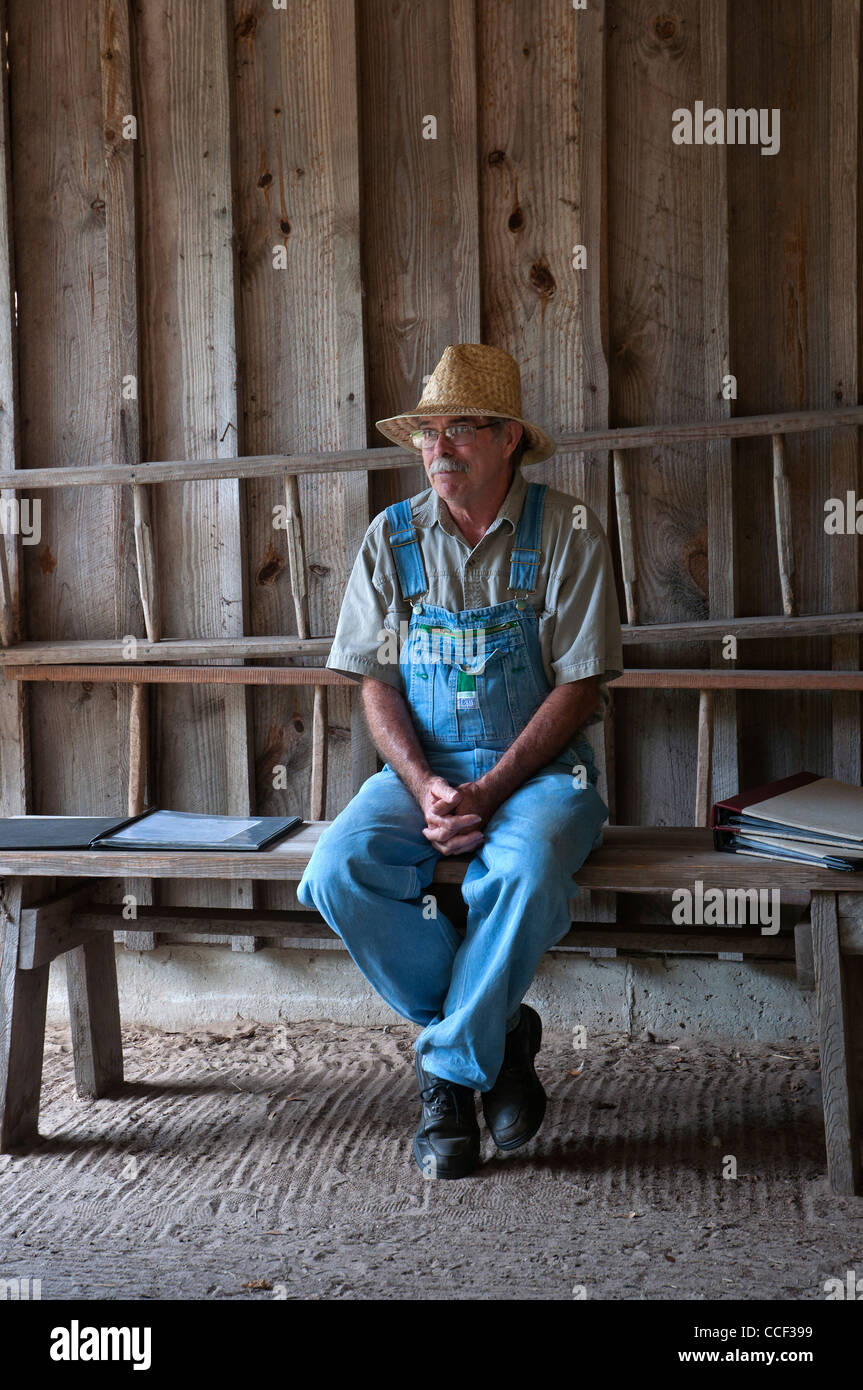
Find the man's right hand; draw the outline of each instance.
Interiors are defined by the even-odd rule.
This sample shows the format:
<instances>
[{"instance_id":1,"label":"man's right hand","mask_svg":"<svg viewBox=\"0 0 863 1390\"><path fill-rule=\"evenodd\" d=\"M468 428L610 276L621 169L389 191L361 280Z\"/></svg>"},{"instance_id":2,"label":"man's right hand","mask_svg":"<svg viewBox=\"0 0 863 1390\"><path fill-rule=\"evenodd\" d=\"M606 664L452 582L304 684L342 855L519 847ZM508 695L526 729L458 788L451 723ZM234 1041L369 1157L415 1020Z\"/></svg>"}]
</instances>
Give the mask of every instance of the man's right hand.
<instances>
[{"instance_id":1,"label":"man's right hand","mask_svg":"<svg viewBox=\"0 0 863 1390\"><path fill-rule=\"evenodd\" d=\"M483 818L478 814L457 815L457 807L461 793L441 776L435 775L427 780L418 799L420 807L426 818L426 837L439 852L445 855L451 855L469 852L477 848L484 838L478 826Z\"/></svg>"}]
</instances>

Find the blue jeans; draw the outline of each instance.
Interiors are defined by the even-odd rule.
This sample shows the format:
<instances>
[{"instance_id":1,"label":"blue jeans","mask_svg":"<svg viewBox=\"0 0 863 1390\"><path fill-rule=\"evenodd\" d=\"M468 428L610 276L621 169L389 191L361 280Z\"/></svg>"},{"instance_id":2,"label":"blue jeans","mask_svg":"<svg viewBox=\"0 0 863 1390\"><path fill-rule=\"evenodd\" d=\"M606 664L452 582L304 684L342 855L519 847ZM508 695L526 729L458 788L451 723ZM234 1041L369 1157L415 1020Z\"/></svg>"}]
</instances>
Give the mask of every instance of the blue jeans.
<instances>
[{"instance_id":1,"label":"blue jeans","mask_svg":"<svg viewBox=\"0 0 863 1390\"><path fill-rule=\"evenodd\" d=\"M529 987L542 954L565 935L570 925L569 901L578 891L571 877L600 841L609 810L591 782L581 787L573 777L571 762L557 761L544 766L517 788L490 818L467 869L461 892L469 911L464 938L426 892L440 856L422 833L426 821L419 805L389 765L369 778L321 837L298 887L299 902L318 911L343 940L360 971L396 1012L424 1027L414 1045L426 1068L436 1075L484 1092L494 1085L504 1054L506 1024ZM477 747L466 750L425 750L431 768L452 784L478 779L496 763L504 750Z\"/></svg>"}]
</instances>

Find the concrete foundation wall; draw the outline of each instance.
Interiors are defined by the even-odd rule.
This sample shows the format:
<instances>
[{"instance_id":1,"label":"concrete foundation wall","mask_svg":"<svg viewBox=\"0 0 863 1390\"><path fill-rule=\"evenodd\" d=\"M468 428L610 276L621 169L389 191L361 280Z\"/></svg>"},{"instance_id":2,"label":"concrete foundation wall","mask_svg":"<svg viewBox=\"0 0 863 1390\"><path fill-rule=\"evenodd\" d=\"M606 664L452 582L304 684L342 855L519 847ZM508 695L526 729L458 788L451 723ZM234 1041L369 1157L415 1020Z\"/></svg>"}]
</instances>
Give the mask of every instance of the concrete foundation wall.
<instances>
[{"instance_id":1,"label":"concrete foundation wall","mask_svg":"<svg viewBox=\"0 0 863 1390\"><path fill-rule=\"evenodd\" d=\"M548 1027L642 1035L647 1030L666 1040L691 1038L780 1042L786 1040L815 1041L814 995L798 989L793 963L750 964L707 959L622 958L594 960L568 953L551 953L544 958L526 999L538 1009ZM344 951L311 953L274 949L246 955L220 946L164 946L145 954L116 950L123 1024L182 1030L227 1023L238 1014L251 1021L270 1022L324 1019L339 1023L370 1025L393 1023L399 1017L377 996ZM61 959L52 964L48 1009L50 1022L68 1022L64 967Z\"/></svg>"}]
</instances>

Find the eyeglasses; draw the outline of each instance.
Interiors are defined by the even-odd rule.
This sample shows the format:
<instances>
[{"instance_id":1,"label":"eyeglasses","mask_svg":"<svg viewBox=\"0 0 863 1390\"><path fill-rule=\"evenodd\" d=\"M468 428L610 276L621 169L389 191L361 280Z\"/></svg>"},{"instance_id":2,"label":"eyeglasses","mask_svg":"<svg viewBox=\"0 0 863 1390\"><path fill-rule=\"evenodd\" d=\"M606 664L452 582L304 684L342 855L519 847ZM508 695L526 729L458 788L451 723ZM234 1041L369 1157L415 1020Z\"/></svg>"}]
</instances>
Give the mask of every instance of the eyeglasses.
<instances>
[{"instance_id":1,"label":"eyeglasses","mask_svg":"<svg viewBox=\"0 0 863 1390\"><path fill-rule=\"evenodd\" d=\"M427 451L435 447L438 438L441 433L456 446L466 445L474 442L478 430L492 428L496 422L480 426L463 423L453 424L440 431L430 427L417 430L411 433L410 438L414 447Z\"/></svg>"}]
</instances>

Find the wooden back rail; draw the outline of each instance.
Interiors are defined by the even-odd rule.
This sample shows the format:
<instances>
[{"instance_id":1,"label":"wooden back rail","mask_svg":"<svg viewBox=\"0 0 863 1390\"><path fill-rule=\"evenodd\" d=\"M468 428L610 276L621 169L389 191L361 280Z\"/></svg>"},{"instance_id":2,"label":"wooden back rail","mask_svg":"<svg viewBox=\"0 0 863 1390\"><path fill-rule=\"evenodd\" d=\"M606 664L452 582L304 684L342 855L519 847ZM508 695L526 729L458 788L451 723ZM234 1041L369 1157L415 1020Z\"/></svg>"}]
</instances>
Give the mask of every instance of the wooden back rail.
<instances>
[{"instance_id":1,"label":"wooden back rail","mask_svg":"<svg viewBox=\"0 0 863 1390\"><path fill-rule=\"evenodd\" d=\"M2 665L6 680L131 684L133 689L129 733L128 814L137 814L145 805L148 713L146 691L150 684L232 684L276 686L314 685L315 695L313 711L311 821L323 820L326 814L327 688L330 684L355 688L357 681L326 668L242 666L147 666L130 664L122 665ZM639 668L628 671L609 683L609 689L698 689L699 696L694 826L703 828L708 822L711 798L713 731L713 691L718 689L753 690L799 689L863 691L863 673L852 671L768 671L735 669L731 671Z\"/></svg>"},{"instance_id":2,"label":"wooden back rail","mask_svg":"<svg viewBox=\"0 0 863 1390\"><path fill-rule=\"evenodd\" d=\"M284 473L289 571L300 637L309 637L303 533L297 478L300 473L404 468L415 464L417 456L398 449L387 448L295 456L248 456L230 459L188 460L56 469L10 469L0 471L0 489L48 488L76 485L132 485L135 540L139 587L148 641L159 641L159 607L148 486L167 481L257 477ZM863 405L684 424L579 432L559 440L558 452L612 450L620 555L628 623L638 627L637 573L626 450L660 445L770 435L772 444L774 504L779 570L784 614L796 617L790 502L784 436L834 426L857 427L863 424ZM0 600L5 614L12 602L5 555L0 563Z\"/></svg>"},{"instance_id":3,"label":"wooden back rail","mask_svg":"<svg viewBox=\"0 0 863 1390\"><path fill-rule=\"evenodd\" d=\"M48 469L9 469L0 471L0 490L109 485L132 487L137 578L149 650L171 646L162 642L157 570L152 528L150 486L164 482L280 475L284 476L287 556L297 631L292 654L309 656L322 639L310 639L306 577L307 569L298 479L300 473L405 468L416 463L416 454L391 448L295 456L261 456ZM634 530L624 451L667 444L770 435L772 442L777 545L785 622L770 635L800 635L794 599L789 495L783 435L835 426L863 426L863 405L668 426L578 432L558 441L562 453L612 449L620 554L629 627L655 641L678 635L681 640L703 639L713 624L719 633L733 622L713 619L711 624L639 625ZM73 659L41 663L41 670L14 660L15 651L34 644L11 645L8 638L14 630L13 598L4 538L0 539L0 627L8 680L131 681L129 814L142 810L146 794L148 703L147 686L162 680L255 684L314 684L309 816L315 821L326 815L328 728L327 685L334 683L320 669L210 668L195 676L182 674L174 668L152 668L131 678L126 668L112 667L82 675L81 657L98 643L61 644ZM714 689L799 688L860 689L856 684L828 684L828 672L656 672L630 671L615 684L620 688L696 688L700 690L695 810L695 825L705 825L711 789ZM242 660L250 639L240 638L215 644L234 661ZM806 615L806 631L837 631L829 615ZM863 614L843 614L844 631L861 632ZM770 619L749 619L746 624L770 624ZM210 651L214 644L201 641L198 648ZM51 644L36 644L44 656Z\"/></svg>"}]
</instances>

